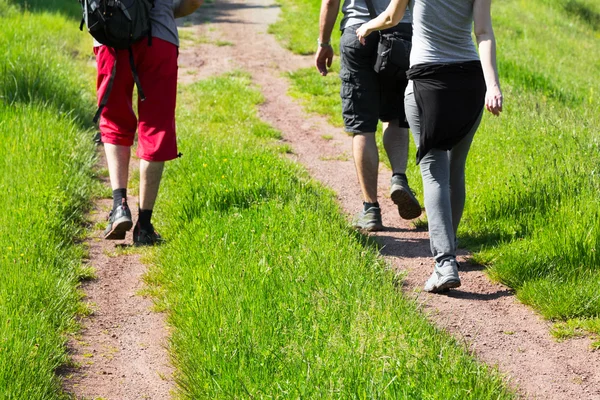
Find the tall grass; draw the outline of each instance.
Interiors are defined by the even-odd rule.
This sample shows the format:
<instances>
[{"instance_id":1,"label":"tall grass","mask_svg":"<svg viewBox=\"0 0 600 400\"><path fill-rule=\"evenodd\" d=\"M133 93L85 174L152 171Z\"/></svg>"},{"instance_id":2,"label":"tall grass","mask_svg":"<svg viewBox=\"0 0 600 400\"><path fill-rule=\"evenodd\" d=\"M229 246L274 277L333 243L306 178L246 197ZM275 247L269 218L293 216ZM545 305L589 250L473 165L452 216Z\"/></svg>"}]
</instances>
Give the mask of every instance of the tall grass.
<instances>
[{"instance_id":1,"label":"tall grass","mask_svg":"<svg viewBox=\"0 0 600 400\"><path fill-rule=\"evenodd\" d=\"M74 317L80 309L77 283L86 272L80 265L85 250L73 244L81 234L82 211L88 203L92 182L90 174L94 154L90 138L82 130L84 115L93 109L92 96L85 89L86 69L72 59L71 54L77 49L75 35L79 34L76 25L57 14L36 14L22 11L0 0L0 49L0 192L0 372L0 399L47 399L62 398L60 383L55 374L58 367L67 362L65 333L73 331L76 327Z\"/></svg>"},{"instance_id":2,"label":"tall grass","mask_svg":"<svg viewBox=\"0 0 600 400\"><path fill-rule=\"evenodd\" d=\"M309 179L305 171L279 155L278 133L257 119L255 105L262 100L245 76L236 75L200 82L180 94L179 124L183 157L167 170L161 202L163 232L170 241L156 254L156 265L148 281L163 288L162 306L169 310L173 331L172 346L183 398L376 398L489 399L512 398L496 375L472 360L462 346L428 324L412 302L406 300L393 284L396 278L379 260L375 248L347 227L332 194Z\"/></svg>"},{"instance_id":3,"label":"tall grass","mask_svg":"<svg viewBox=\"0 0 600 400\"><path fill-rule=\"evenodd\" d=\"M600 36L598 32L599 3L592 0L560 2L556 0L510 0L493 3L493 16L498 45L499 68L506 99L505 112L498 120L486 114L473 146L467 171L468 203L459 237L474 253L477 260L488 265L492 277L516 289L519 299L534 307L549 319L566 321L574 318L598 320L600 316L600 297L597 292L600 282L600 259L597 255L600 236L598 167L600 163L599 141L600 109L598 100L600 68ZM339 118L339 99L335 87L336 77L324 80L313 71L307 70L292 74L292 92L321 113ZM319 13L307 14L301 19L283 12L281 25L317 26ZM280 0L285 4L299 4L297 0ZM599 324L587 323L580 325L586 329Z\"/></svg>"},{"instance_id":4,"label":"tall grass","mask_svg":"<svg viewBox=\"0 0 600 400\"><path fill-rule=\"evenodd\" d=\"M58 113L69 114L89 126L90 114L93 109L93 89L94 80L91 68L82 62L89 60L92 42L88 35L79 31L77 22L65 17L55 9L51 12L32 13L28 12L19 12L14 5L3 19L3 28L0 37L0 46L3 50L0 54L0 98L7 104L24 103L41 103ZM82 63L74 63L73 58L79 59ZM0 2L7 8L6 0ZM43 8L50 8L49 4Z\"/></svg>"}]
</instances>

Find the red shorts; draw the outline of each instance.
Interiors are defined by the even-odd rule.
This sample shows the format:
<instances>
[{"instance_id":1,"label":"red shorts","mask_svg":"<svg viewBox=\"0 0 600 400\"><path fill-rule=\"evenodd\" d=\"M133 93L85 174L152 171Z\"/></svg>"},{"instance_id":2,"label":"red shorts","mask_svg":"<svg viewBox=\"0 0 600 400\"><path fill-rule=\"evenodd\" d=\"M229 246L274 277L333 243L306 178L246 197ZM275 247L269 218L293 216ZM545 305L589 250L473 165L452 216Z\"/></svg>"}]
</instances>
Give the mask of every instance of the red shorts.
<instances>
[{"instance_id":1,"label":"red shorts","mask_svg":"<svg viewBox=\"0 0 600 400\"><path fill-rule=\"evenodd\" d=\"M138 102L139 125L132 106L132 96L134 88L134 82L129 60L129 50L115 50L106 46L95 47L97 66L97 94L99 103L108 84L112 69L116 57L117 67L114 82L108 101L101 114L99 126L103 142L116 145L133 146L136 129L138 130L138 142L137 157L149 161L168 161L177 157L175 118L178 67L177 63L178 49L176 45L154 37L150 47L147 40L141 40L133 45L133 50L136 68L146 100Z\"/></svg>"}]
</instances>

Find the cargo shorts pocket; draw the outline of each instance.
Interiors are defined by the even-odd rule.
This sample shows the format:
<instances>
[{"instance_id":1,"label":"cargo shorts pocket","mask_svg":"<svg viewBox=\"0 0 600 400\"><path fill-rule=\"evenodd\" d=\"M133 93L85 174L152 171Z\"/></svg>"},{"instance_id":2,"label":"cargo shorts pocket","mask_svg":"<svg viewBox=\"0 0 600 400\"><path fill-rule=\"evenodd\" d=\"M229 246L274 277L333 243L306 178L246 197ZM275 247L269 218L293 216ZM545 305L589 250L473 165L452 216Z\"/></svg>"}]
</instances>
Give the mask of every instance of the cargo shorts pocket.
<instances>
[{"instance_id":1,"label":"cargo shorts pocket","mask_svg":"<svg viewBox=\"0 0 600 400\"><path fill-rule=\"evenodd\" d=\"M342 114L344 121L345 127L348 132L358 133L373 132L376 130L378 118L378 104L377 93L360 86L353 82L345 81L343 78L340 93L342 104Z\"/></svg>"}]
</instances>

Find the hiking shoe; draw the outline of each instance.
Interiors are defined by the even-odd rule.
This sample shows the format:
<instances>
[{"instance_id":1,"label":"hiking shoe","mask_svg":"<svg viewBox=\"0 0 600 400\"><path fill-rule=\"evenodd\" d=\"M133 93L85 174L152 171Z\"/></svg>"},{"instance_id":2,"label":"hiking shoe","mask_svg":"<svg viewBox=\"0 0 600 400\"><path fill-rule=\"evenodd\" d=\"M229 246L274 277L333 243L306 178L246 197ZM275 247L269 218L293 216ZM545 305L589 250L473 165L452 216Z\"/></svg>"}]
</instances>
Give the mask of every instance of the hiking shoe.
<instances>
[{"instance_id":1,"label":"hiking shoe","mask_svg":"<svg viewBox=\"0 0 600 400\"><path fill-rule=\"evenodd\" d=\"M382 223L381 211L379 207L371 207L366 210L363 209L362 211L358 213L353 222L353 227L359 229L367 231L379 231L385 228Z\"/></svg>"},{"instance_id":2,"label":"hiking shoe","mask_svg":"<svg viewBox=\"0 0 600 400\"><path fill-rule=\"evenodd\" d=\"M138 221L135 227L133 233L133 242L135 247L144 246L151 246L163 244L164 240L155 230L151 224L149 229L142 229Z\"/></svg>"},{"instance_id":3,"label":"hiking shoe","mask_svg":"<svg viewBox=\"0 0 600 400\"><path fill-rule=\"evenodd\" d=\"M390 195L393 202L397 205L400 216L404 219L413 219L419 217L422 211L421 206L409 186L406 177L402 175L394 175L391 179Z\"/></svg>"},{"instance_id":4,"label":"hiking shoe","mask_svg":"<svg viewBox=\"0 0 600 400\"><path fill-rule=\"evenodd\" d=\"M430 278L427 281L424 287L424 291L432 293L438 293L446 291L452 288L456 288L461 286L461 283L458 272L458 263L453 259L451 260L444 260L442 264L436 263L434 267L434 271Z\"/></svg>"},{"instance_id":5,"label":"hiking shoe","mask_svg":"<svg viewBox=\"0 0 600 400\"><path fill-rule=\"evenodd\" d=\"M123 198L122 204L111 211L109 215L108 224L103 235L105 240L125 240L126 232L130 230L133 225L131 213L126 201Z\"/></svg>"}]
</instances>

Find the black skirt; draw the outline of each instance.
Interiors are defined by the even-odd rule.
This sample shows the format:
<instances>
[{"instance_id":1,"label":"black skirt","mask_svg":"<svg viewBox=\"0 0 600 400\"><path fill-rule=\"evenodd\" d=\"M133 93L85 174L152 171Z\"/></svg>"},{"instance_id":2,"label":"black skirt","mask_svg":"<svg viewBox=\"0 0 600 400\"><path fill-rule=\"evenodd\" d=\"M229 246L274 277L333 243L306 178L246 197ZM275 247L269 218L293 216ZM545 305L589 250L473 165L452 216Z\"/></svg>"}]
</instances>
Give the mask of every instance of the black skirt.
<instances>
[{"instance_id":1,"label":"black skirt","mask_svg":"<svg viewBox=\"0 0 600 400\"><path fill-rule=\"evenodd\" d=\"M417 165L431 149L450 150L470 132L477 121L484 105L486 89L481 62L478 60L458 63L431 63L421 64L411 67L407 72L407 77L413 81L414 95L418 110L420 123L420 141L417 156Z\"/></svg>"}]
</instances>

